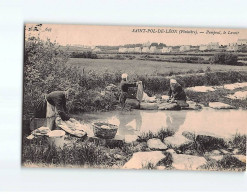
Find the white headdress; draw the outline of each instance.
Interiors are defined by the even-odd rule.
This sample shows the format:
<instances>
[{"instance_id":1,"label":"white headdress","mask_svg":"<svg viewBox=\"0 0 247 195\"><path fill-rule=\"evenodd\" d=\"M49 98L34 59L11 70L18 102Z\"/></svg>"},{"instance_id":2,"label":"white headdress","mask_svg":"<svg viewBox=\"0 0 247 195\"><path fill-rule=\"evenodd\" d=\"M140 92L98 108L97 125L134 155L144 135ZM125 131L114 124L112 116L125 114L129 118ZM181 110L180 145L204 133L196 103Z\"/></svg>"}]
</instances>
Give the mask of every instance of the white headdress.
<instances>
[{"instance_id":1,"label":"white headdress","mask_svg":"<svg viewBox=\"0 0 247 195\"><path fill-rule=\"evenodd\" d=\"M170 83L173 84L177 83L178 82L174 79L170 79Z\"/></svg>"},{"instance_id":2,"label":"white headdress","mask_svg":"<svg viewBox=\"0 0 247 195\"><path fill-rule=\"evenodd\" d=\"M122 79L127 79L128 75L129 74L126 73L122 74Z\"/></svg>"}]
</instances>

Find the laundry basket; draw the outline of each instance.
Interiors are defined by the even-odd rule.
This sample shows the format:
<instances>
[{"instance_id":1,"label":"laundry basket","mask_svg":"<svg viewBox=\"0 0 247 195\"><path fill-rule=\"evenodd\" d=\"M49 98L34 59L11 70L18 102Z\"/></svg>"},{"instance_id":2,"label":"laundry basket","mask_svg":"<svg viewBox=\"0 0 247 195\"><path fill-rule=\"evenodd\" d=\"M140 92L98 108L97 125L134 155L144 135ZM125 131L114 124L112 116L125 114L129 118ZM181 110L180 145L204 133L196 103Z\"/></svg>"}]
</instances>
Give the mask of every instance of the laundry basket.
<instances>
[{"instance_id":1,"label":"laundry basket","mask_svg":"<svg viewBox=\"0 0 247 195\"><path fill-rule=\"evenodd\" d=\"M95 136L98 137L106 139L113 139L115 136L117 132L118 128L118 126L116 125L110 124L108 123L98 122L93 124L93 131Z\"/></svg>"}]
</instances>

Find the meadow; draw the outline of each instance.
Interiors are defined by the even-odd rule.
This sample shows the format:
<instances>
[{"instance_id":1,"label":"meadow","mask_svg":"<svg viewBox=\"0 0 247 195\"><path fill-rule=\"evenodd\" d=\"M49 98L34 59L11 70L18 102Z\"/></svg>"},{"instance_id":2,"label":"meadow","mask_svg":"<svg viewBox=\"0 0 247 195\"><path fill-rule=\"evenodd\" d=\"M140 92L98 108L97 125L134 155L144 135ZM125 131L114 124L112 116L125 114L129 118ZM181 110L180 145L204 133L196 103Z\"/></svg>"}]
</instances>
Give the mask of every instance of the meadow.
<instances>
[{"instance_id":1,"label":"meadow","mask_svg":"<svg viewBox=\"0 0 247 195\"><path fill-rule=\"evenodd\" d=\"M181 74L190 72L188 73L204 72L209 68L212 72L221 71L247 71L247 66L233 66L229 65L209 64L202 64L182 63L162 62L156 61L140 60L132 59L134 60L108 59L97 59L75 58L70 58L66 64L73 67L78 67L80 70L85 72L94 71L97 73L112 72L112 73L117 72L121 73L125 72L131 75L135 74L140 75L168 75L174 73L176 74L181 73Z\"/></svg>"}]
</instances>

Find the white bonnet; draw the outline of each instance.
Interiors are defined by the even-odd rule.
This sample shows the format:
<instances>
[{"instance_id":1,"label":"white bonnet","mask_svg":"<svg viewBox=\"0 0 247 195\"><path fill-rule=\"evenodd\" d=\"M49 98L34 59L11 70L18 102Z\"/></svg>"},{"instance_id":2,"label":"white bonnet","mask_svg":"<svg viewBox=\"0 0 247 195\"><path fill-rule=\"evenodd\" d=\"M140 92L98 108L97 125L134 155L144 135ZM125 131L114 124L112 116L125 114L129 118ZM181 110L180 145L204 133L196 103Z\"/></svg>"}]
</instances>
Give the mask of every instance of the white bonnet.
<instances>
[{"instance_id":1,"label":"white bonnet","mask_svg":"<svg viewBox=\"0 0 247 195\"><path fill-rule=\"evenodd\" d=\"M127 73L123 73L122 75L122 79L126 79L128 76L128 74Z\"/></svg>"}]
</instances>

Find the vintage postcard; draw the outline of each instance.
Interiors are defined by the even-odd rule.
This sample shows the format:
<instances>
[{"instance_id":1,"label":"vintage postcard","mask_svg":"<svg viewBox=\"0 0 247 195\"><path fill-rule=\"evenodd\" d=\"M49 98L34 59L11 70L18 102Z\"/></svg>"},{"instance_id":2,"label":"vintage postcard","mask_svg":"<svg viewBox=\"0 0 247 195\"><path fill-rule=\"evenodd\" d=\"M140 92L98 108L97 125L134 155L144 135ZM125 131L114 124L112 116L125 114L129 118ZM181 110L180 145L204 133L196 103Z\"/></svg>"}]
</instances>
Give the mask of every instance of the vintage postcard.
<instances>
[{"instance_id":1,"label":"vintage postcard","mask_svg":"<svg viewBox=\"0 0 247 195\"><path fill-rule=\"evenodd\" d=\"M230 29L159 27L119 26L70 25L60 24L25 24L24 51L23 86L22 167L43 167L54 168L59 167L82 168L125 169L178 170L246 171L247 97L247 29Z\"/></svg>"}]
</instances>

